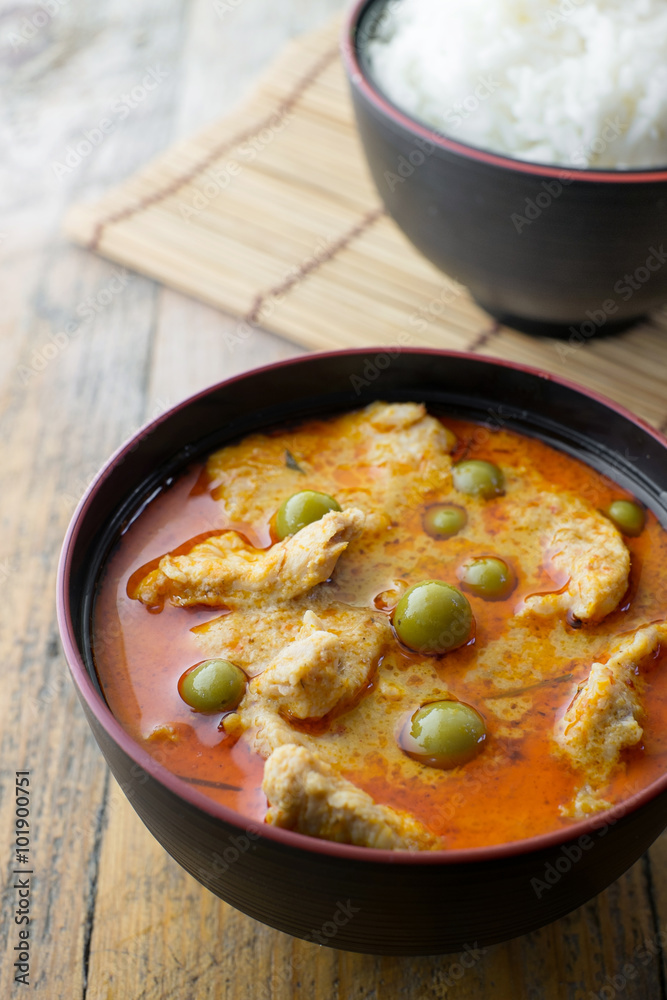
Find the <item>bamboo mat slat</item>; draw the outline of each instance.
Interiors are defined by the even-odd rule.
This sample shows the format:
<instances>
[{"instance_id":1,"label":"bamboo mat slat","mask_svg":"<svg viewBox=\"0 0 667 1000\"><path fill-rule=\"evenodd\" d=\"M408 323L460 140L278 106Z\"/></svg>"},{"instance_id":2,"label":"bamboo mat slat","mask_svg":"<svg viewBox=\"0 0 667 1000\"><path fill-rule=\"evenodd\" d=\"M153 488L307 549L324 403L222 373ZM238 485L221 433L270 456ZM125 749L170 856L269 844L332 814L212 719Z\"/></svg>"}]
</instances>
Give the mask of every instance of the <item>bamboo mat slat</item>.
<instances>
[{"instance_id":1,"label":"bamboo mat slat","mask_svg":"<svg viewBox=\"0 0 667 1000\"><path fill-rule=\"evenodd\" d=\"M467 292L421 257L385 213L367 170L356 131L346 82L337 52L339 22L290 43L244 105L189 140L179 143L96 203L76 206L66 218L67 235L106 257L238 316L240 335L254 323L312 349L381 345L430 346L471 351L529 364L565 376L616 399L663 430L667 429L667 315L664 311L621 335L575 348L553 340L533 338L497 324L474 303Z\"/></svg>"}]
</instances>

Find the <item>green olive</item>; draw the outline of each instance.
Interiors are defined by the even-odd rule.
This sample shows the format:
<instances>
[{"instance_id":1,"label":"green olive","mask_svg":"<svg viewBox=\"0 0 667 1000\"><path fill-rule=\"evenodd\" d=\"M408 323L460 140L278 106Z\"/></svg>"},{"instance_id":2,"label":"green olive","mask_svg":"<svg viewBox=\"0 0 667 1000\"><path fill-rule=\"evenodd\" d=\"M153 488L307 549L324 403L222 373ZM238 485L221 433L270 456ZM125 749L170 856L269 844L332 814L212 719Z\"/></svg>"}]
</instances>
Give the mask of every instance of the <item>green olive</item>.
<instances>
[{"instance_id":1,"label":"green olive","mask_svg":"<svg viewBox=\"0 0 667 1000\"><path fill-rule=\"evenodd\" d=\"M294 535L305 526L320 519L328 512L334 510L340 512L341 508L336 500L327 494L307 490L296 493L283 502L277 513L275 523L276 533L279 539L283 539L290 535Z\"/></svg>"},{"instance_id":2,"label":"green olive","mask_svg":"<svg viewBox=\"0 0 667 1000\"><path fill-rule=\"evenodd\" d=\"M444 769L452 768L467 763L481 751L486 737L486 727L480 714L470 706L457 701L445 700L425 705L414 714L401 736L401 746L408 755L427 765Z\"/></svg>"},{"instance_id":3,"label":"green olive","mask_svg":"<svg viewBox=\"0 0 667 1000\"><path fill-rule=\"evenodd\" d=\"M211 659L202 662L187 670L179 680L179 692L182 699L193 709L202 713L229 711L236 707L242 699L245 691L246 675L239 667L223 659Z\"/></svg>"},{"instance_id":4,"label":"green olive","mask_svg":"<svg viewBox=\"0 0 667 1000\"><path fill-rule=\"evenodd\" d=\"M414 585L407 590L398 602L393 617L393 624L399 639L411 649L424 654L443 654L465 644L470 638L474 621L470 605L466 597L456 588L442 581L428 580Z\"/></svg>"},{"instance_id":5,"label":"green olive","mask_svg":"<svg viewBox=\"0 0 667 1000\"><path fill-rule=\"evenodd\" d=\"M450 504L434 504L427 508L422 519L423 527L427 534L436 539L450 537L460 532L467 522L467 514L464 508Z\"/></svg>"},{"instance_id":6,"label":"green olive","mask_svg":"<svg viewBox=\"0 0 667 1000\"><path fill-rule=\"evenodd\" d=\"M506 598L514 589L516 581L513 573L509 566L503 560L493 557L482 557L468 561L461 566L458 572L458 576L464 588L479 597L489 600L498 600Z\"/></svg>"},{"instance_id":7,"label":"green olive","mask_svg":"<svg viewBox=\"0 0 667 1000\"><path fill-rule=\"evenodd\" d=\"M455 488L461 493L486 499L502 494L504 490L504 477L500 468L492 463L482 460L471 459L456 463L452 469L452 475Z\"/></svg>"},{"instance_id":8,"label":"green olive","mask_svg":"<svg viewBox=\"0 0 667 1000\"><path fill-rule=\"evenodd\" d=\"M607 515L621 532L627 536L634 537L640 535L644 527L646 517L644 509L634 502L626 500L618 500L611 503L607 510Z\"/></svg>"}]
</instances>

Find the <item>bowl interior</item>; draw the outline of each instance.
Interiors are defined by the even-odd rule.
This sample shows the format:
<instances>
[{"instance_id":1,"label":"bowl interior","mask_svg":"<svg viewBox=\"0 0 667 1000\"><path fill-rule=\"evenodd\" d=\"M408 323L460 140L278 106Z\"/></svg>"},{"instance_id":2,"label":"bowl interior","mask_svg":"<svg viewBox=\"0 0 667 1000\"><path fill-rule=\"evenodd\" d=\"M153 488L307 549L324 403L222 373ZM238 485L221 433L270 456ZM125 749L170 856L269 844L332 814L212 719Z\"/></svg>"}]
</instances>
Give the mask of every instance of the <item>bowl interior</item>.
<instances>
[{"instance_id":1,"label":"bowl interior","mask_svg":"<svg viewBox=\"0 0 667 1000\"><path fill-rule=\"evenodd\" d=\"M657 433L611 403L563 381L514 365L446 352L390 349L311 356L258 370L217 385L175 407L142 430L110 460L91 487L76 513L66 547L67 559L62 585L68 587L63 599L69 604L73 637L90 678L100 693L91 651L91 615L97 579L116 541L156 492L167 486L188 464L228 442L252 432L317 415L358 408L376 399L424 402L433 412L480 421L491 428L506 427L534 437L581 459L636 495L667 527L667 443ZM637 802L662 790L663 780L638 794ZM570 837L582 823L561 832L561 840Z\"/></svg>"}]
</instances>

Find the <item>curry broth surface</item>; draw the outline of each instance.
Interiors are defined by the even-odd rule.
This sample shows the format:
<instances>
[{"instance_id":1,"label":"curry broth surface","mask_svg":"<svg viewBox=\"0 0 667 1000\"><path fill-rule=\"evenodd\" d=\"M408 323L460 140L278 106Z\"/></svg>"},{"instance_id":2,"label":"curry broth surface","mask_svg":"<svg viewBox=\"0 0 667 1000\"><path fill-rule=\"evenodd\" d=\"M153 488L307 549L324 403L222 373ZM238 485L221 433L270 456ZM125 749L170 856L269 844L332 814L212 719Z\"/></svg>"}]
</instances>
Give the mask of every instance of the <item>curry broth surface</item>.
<instances>
[{"instance_id":1,"label":"curry broth surface","mask_svg":"<svg viewBox=\"0 0 667 1000\"><path fill-rule=\"evenodd\" d=\"M506 473L507 495L486 502L463 496L453 489L417 491L393 511L391 526L379 539L361 537L341 558L331 579L319 588L333 588L335 600L392 613L391 599L377 597L398 582L409 585L432 577L459 586L456 570L467 556L498 555L517 573L517 588L503 601L486 601L467 593L476 620L475 641L438 659L409 652L395 642L377 668L363 697L353 707L311 730L310 737L319 754L381 803L411 812L452 848L476 847L512 841L568 825L558 809L570 801L581 779L554 750L553 729L595 659L603 658L614 636L665 616L667 535L650 512L641 537L624 539L632 558L631 585L619 608L599 624L573 629L561 617L514 616L524 597L563 586L542 563L541 549L517 531L523 505L546 493L569 491L599 509L629 494L582 463L536 440L511 432L446 418L442 421L458 438L453 460L472 457L495 462ZM222 717L197 714L180 699L176 682L187 668L209 656L230 655L220 647L221 609L164 607L157 613L128 596L128 591L166 552L187 552L197 540L232 526L259 548L271 545L270 519L283 498L303 488L334 494L344 508L365 497L364 509L373 510L374 471L354 468L354 440L342 445L346 418L336 418L337 440L327 420L310 421L297 428L249 438L212 456L207 466L193 468L152 502L122 537L105 570L94 609L94 655L99 678L111 710L135 740L173 772L195 783L205 794L253 819L262 821L267 807L261 788L264 760L218 726ZM399 750L398 736L406 721L422 703L450 696L474 706L484 717L489 735L481 755L462 767L447 771L422 766ZM642 746L629 752L606 793L616 803L662 774L667 754L667 684L660 654L644 672L646 714ZM422 530L422 515L430 503L450 501L467 508L468 525L452 539L434 540ZM254 467L258 485L250 499L234 493L234 468ZM302 463L307 473L289 466Z\"/></svg>"}]
</instances>

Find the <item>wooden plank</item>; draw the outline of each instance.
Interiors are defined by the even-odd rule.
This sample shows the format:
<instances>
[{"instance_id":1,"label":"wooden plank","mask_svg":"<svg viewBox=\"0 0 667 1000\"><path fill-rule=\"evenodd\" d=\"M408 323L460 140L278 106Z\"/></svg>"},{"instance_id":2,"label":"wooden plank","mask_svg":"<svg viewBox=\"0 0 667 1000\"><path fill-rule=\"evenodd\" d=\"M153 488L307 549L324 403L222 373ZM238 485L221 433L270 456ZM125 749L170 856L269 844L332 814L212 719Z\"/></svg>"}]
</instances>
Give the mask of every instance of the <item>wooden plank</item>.
<instances>
[{"instance_id":1,"label":"wooden plank","mask_svg":"<svg viewBox=\"0 0 667 1000\"><path fill-rule=\"evenodd\" d=\"M178 0L136 6L123 0L90 8L74 0L40 27L30 20L39 8L16 7L3 18L3 42L14 66L3 104L3 133L11 138L11 157L4 165L2 244L3 355L0 376L3 454L0 560L7 571L3 577L0 637L4 684L0 708L1 757L0 840L6 875L0 919L0 995L79 1000L84 994L108 781L106 769L79 708L59 646L53 608L54 577L62 539L75 505L100 462L140 423L151 332L154 289L136 274L119 283L112 265L79 251L60 238L60 217L73 195L92 194L135 168L169 139L168 122L172 101L168 80L121 122L119 115L104 142L58 179L50 166L65 157L68 145L83 140L82 130L92 130L122 93L138 85L150 63L176 64L183 4ZM14 770L31 770L31 859L35 863L32 904L30 988L14 982L15 896L10 884L13 850ZM149 50L132 45L148 28L151 33ZM10 31L21 41L12 46ZM95 309L84 301L92 295Z\"/></svg>"}]
</instances>

